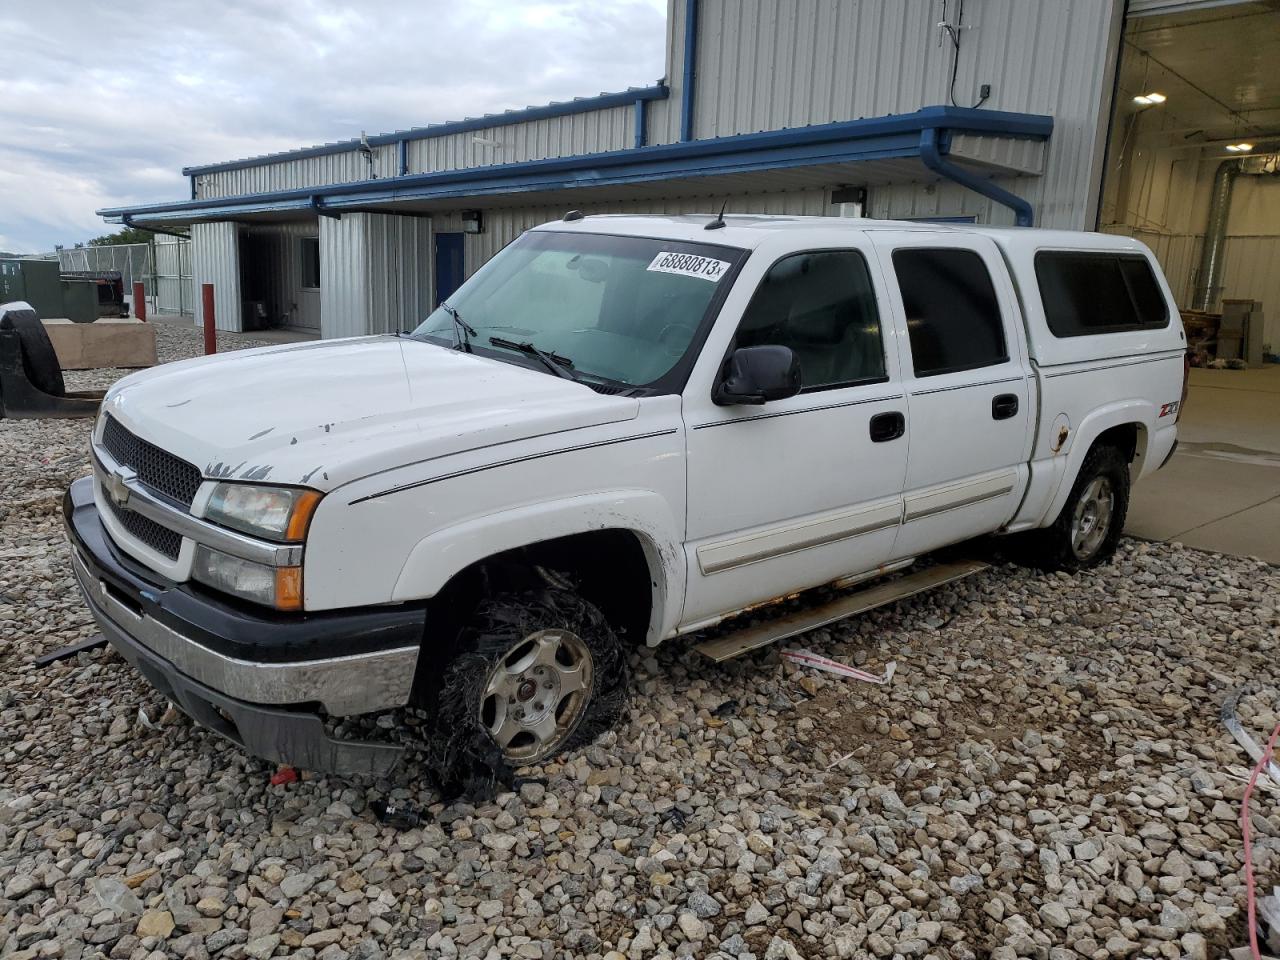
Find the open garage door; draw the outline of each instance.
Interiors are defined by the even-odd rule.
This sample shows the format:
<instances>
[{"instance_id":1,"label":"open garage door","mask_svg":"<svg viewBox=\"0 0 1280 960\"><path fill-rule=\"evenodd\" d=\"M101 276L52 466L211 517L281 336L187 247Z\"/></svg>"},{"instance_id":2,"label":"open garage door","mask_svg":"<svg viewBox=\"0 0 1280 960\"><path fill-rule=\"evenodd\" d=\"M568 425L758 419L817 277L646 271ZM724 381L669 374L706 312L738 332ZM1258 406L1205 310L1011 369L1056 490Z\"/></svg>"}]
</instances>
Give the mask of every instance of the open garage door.
<instances>
[{"instance_id":1,"label":"open garage door","mask_svg":"<svg viewBox=\"0 0 1280 960\"><path fill-rule=\"evenodd\" d=\"M1158 539L1175 538L1195 547L1280 559L1280 365L1273 361L1280 352L1280 69L1280 2L1131 0L1123 32L1100 210L1100 230L1142 239L1160 259L1181 312L1193 358L1188 402L1179 421L1181 446L1169 466L1135 493L1129 531Z\"/></svg>"}]
</instances>

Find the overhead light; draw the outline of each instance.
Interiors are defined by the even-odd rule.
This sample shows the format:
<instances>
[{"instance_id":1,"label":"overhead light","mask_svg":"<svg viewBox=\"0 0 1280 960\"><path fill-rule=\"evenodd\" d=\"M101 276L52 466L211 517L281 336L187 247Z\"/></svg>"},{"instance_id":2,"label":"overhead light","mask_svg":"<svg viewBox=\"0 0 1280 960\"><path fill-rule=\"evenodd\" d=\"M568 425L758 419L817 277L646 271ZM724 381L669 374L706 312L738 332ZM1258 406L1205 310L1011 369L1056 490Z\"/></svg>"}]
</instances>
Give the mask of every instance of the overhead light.
<instances>
[{"instance_id":1,"label":"overhead light","mask_svg":"<svg viewBox=\"0 0 1280 960\"><path fill-rule=\"evenodd\" d=\"M1154 105L1164 103L1167 99L1166 95L1156 92L1149 92L1151 93L1142 94L1134 97L1134 102L1143 105Z\"/></svg>"},{"instance_id":2,"label":"overhead light","mask_svg":"<svg viewBox=\"0 0 1280 960\"><path fill-rule=\"evenodd\" d=\"M1245 142L1227 145L1226 148L1229 152L1249 152L1253 150L1253 144Z\"/></svg>"}]
</instances>

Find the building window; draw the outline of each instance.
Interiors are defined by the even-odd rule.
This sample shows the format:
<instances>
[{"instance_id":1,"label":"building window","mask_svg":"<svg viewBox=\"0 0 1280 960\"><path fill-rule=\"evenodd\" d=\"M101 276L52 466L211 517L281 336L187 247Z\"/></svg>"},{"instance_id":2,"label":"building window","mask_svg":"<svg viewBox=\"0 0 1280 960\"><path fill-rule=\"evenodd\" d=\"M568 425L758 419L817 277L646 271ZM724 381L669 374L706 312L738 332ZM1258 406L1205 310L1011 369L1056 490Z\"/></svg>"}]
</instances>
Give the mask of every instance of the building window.
<instances>
[{"instance_id":1,"label":"building window","mask_svg":"<svg viewBox=\"0 0 1280 960\"><path fill-rule=\"evenodd\" d=\"M1148 260L1144 256L1054 251L1041 251L1035 257L1036 275L1047 323L1054 336L1061 338L1163 328L1169 324L1168 305Z\"/></svg>"},{"instance_id":2,"label":"building window","mask_svg":"<svg viewBox=\"0 0 1280 960\"><path fill-rule=\"evenodd\" d=\"M893 261L905 311L915 375L925 377L973 369L1006 362L1008 355L1000 311L989 272L980 255L971 250L911 248L894 251Z\"/></svg>"},{"instance_id":3,"label":"building window","mask_svg":"<svg viewBox=\"0 0 1280 960\"><path fill-rule=\"evenodd\" d=\"M736 335L736 346L779 345L790 347L801 365L803 392L885 380L885 358L875 293L863 255L850 251L804 253L785 257L774 264L761 282L745 312Z\"/></svg>"},{"instance_id":4,"label":"building window","mask_svg":"<svg viewBox=\"0 0 1280 960\"><path fill-rule=\"evenodd\" d=\"M320 255L318 238L312 237L301 238L302 279L301 286L307 289L320 289Z\"/></svg>"}]
</instances>

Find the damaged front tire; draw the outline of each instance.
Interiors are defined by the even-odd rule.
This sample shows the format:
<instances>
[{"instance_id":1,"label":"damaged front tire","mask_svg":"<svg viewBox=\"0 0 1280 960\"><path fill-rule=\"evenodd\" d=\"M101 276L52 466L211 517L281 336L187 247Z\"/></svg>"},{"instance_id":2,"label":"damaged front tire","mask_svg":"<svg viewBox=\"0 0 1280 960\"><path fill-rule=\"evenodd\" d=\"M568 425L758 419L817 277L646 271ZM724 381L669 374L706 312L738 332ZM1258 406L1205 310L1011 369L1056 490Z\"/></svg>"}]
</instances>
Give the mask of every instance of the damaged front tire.
<instances>
[{"instance_id":1,"label":"damaged front tire","mask_svg":"<svg viewBox=\"0 0 1280 960\"><path fill-rule=\"evenodd\" d=\"M443 783L474 780L477 766L509 768L536 764L591 740L613 725L624 707L629 681L629 665L624 647L600 610L569 588L549 587L529 592L509 593L482 600L460 634L457 656L446 667L439 685L437 727L441 750L437 762Z\"/></svg>"}]
</instances>

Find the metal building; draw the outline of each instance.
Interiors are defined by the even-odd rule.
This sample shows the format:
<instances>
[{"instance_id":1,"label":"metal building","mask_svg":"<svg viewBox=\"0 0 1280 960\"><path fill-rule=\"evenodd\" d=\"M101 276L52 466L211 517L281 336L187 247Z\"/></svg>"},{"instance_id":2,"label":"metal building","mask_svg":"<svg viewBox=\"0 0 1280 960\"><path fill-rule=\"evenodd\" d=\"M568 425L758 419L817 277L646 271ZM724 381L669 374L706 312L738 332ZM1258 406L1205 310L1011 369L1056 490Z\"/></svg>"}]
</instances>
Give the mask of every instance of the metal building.
<instances>
[{"instance_id":1,"label":"metal building","mask_svg":"<svg viewBox=\"0 0 1280 960\"><path fill-rule=\"evenodd\" d=\"M529 227L566 212L713 212L726 202L729 211L959 220L1081 229L1097 228L1126 19L1222 6L1225 0L850 0L669 0L666 78L653 86L368 137L366 150L355 140L185 169L192 195L172 202L99 211L108 220L146 227L191 229L193 283L215 285L218 327L235 330L258 322L314 329L327 337L408 330L499 249Z\"/></svg>"}]
</instances>

